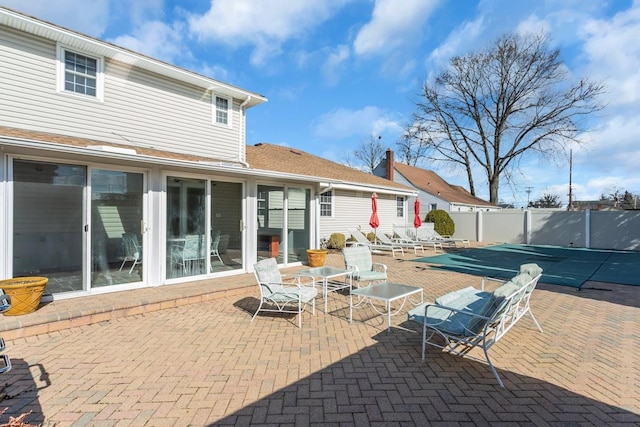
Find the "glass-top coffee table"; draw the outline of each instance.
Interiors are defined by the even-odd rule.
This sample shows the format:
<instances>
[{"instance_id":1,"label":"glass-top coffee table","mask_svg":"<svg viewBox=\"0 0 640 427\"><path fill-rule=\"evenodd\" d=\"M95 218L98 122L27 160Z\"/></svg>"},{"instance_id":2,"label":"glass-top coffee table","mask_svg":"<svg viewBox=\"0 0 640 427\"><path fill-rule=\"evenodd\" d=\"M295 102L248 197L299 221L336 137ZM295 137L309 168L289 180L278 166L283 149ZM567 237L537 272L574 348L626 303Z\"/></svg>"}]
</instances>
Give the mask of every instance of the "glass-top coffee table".
<instances>
[{"instance_id":1,"label":"glass-top coffee table","mask_svg":"<svg viewBox=\"0 0 640 427\"><path fill-rule=\"evenodd\" d=\"M327 313L327 296L329 292L334 292L343 289L349 289L349 295L351 295L352 281L352 271L340 268L328 266L319 267L311 268L299 271L297 274L313 276L314 278L314 282L320 282L322 286L322 296L324 300L325 309L325 313ZM351 310L353 305L350 297L350 322L351 320ZM335 280L342 277L343 281Z\"/></svg>"},{"instance_id":2,"label":"glass-top coffee table","mask_svg":"<svg viewBox=\"0 0 640 427\"><path fill-rule=\"evenodd\" d=\"M391 316L401 311L408 298L415 306L423 303L423 288L408 285L385 282L382 283L376 284L352 290L352 296L356 296L369 301L372 308L382 315L386 314L388 319L388 331L390 331L391 321ZM377 307L373 304L371 300L377 300L385 302L385 312L379 311ZM400 299L404 299L401 306L392 313L391 303ZM409 297L419 294L420 302L413 303ZM353 301L349 302L353 305Z\"/></svg>"}]
</instances>

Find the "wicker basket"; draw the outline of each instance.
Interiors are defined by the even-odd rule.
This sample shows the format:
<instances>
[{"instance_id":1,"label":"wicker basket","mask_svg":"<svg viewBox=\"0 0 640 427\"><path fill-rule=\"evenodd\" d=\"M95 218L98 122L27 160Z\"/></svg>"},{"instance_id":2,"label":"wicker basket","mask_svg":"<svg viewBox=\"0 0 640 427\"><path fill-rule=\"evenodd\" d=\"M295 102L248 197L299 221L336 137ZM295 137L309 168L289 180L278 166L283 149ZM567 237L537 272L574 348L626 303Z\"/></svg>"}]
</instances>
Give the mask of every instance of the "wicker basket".
<instances>
[{"instance_id":1,"label":"wicker basket","mask_svg":"<svg viewBox=\"0 0 640 427\"><path fill-rule=\"evenodd\" d=\"M5 293L11 297L11 308L3 314L7 315L19 315L31 313L37 309L40 303L41 297L48 281L47 277L20 277L4 280L0 280L0 287Z\"/></svg>"}]
</instances>

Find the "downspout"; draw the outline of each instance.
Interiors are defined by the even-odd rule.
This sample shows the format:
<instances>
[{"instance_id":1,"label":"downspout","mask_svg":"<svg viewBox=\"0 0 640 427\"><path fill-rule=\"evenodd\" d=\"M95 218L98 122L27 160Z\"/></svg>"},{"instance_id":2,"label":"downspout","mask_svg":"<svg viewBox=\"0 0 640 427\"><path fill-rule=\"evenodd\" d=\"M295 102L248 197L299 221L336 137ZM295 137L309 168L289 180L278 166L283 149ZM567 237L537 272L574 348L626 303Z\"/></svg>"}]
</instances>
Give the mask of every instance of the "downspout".
<instances>
[{"instance_id":1,"label":"downspout","mask_svg":"<svg viewBox=\"0 0 640 427\"><path fill-rule=\"evenodd\" d=\"M252 98L249 94L246 99L240 104L240 111L242 118L244 133L246 134L245 106L250 102ZM245 144L246 146L246 138L243 138L242 132L239 132L238 159L242 159L243 150L246 154ZM238 160L238 163L243 164L246 168L250 168L250 165L246 161Z\"/></svg>"}]
</instances>

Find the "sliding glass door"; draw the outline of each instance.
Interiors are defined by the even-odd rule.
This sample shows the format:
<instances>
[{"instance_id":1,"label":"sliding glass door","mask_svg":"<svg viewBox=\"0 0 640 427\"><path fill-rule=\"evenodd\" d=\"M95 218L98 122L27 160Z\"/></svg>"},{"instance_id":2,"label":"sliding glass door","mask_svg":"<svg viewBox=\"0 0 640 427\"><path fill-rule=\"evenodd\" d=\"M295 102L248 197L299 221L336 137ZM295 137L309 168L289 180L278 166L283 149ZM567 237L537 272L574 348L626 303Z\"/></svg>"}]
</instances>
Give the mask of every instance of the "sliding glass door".
<instances>
[{"instance_id":1,"label":"sliding glass door","mask_svg":"<svg viewBox=\"0 0 640 427\"><path fill-rule=\"evenodd\" d=\"M242 229L243 205L243 183L216 181L175 176L168 176L167 181L167 191L166 274L168 279L186 277L239 269L243 268L243 233Z\"/></svg>"},{"instance_id":2,"label":"sliding glass door","mask_svg":"<svg viewBox=\"0 0 640 427\"><path fill-rule=\"evenodd\" d=\"M143 281L144 243L143 199L144 191L143 174L101 169L92 169L91 174L91 240L92 244L91 259L91 287L98 287Z\"/></svg>"},{"instance_id":3,"label":"sliding glass door","mask_svg":"<svg viewBox=\"0 0 640 427\"><path fill-rule=\"evenodd\" d=\"M278 263L287 263L301 261L306 259L306 251L310 246L310 189L301 188L259 185L257 203L258 220L257 245L257 259L275 257Z\"/></svg>"},{"instance_id":4,"label":"sliding glass door","mask_svg":"<svg viewBox=\"0 0 640 427\"><path fill-rule=\"evenodd\" d=\"M50 278L46 290L52 293L79 291L84 289L83 269L85 209L86 166L15 160L13 166L13 277L41 275Z\"/></svg>"},{"instance_id":5,"label":"sliding glass door","mask_svg":"<svg viewBox=\"0 0 640 427\"><path fill-rule=\"evenodd\" d=\"M206 232L206 180L171 176L167 180L167 218L166 263L167 278L177 278L204 274L207 270L206 259L208 255Z\"/></svg>"}]
</instances>

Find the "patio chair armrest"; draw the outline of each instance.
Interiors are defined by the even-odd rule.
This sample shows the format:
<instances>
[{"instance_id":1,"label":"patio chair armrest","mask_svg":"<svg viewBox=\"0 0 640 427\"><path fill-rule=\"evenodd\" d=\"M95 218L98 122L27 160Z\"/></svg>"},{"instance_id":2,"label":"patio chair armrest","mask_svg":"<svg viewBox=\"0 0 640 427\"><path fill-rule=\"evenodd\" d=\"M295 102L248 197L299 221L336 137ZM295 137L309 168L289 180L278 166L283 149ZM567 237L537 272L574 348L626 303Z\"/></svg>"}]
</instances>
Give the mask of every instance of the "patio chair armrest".
<instances>
[{"instance_id":1,"label":"patio chair armrest","mask_svg":"<svg viewBox=\"0 0 640 427\"><path fill-rule=\"evenodd\" d=\"M485 283L490 282L494 282L498 284L503 284L507 282L508 280L497 278L486 276L484 277L483 278L481 284L481 290L485 291Z\"/></svg>"},{"instance_id":2,"label":"patio chair armrest","mask_svg":"<svg viewBox=\"0 0 640 427\"><path fill-rule=\"evenodd\" d=\"M457 313L475 317L486 320L489 320L490 318L472 311L467 309L461 309L453 307L442 305L435 303L427 303L425 306L425 316L428 312L429 307L433 307L439 309L446 310L452 312L453 314Z\"/></svg>"},{"instance_id":3,"label":"patio chair armrest","mask_svg":"<svg viewBox=\"0 0 640 427\"><path fill-rule=\"evenodd\" d=\"M387 265L380 263L372 263L372 269L376 271L382 271L386 272L387 270Z\"/></svg>"},{"instance_id":4,"label":"patio chair armrest","mask_svg":"<svg viewBox=\"0 0 640 427\"><path fill-rule=\"evenodd\" d=\"M352 272L352 275L357 276L359 272L359 268L356 266L352 265L348 265L347 267L346 265L346 269Z\"/></svg>"},{"instance_id":5,"label":"patio chair armrest","mask_svg":"<svg viewBox=\"0 0 640 427\"><path fill-rule=\"evenodd\" d=\"M436 304L438 303L427 303L425 307L425 313L422 327L448 333L446 334L464 337L475 336L483 336L487 335L490 318L486 316L467 309L462 309ZM433 317L429 317L429 307L440 312ZM442 311L448 311L451 313L443 316Z\"/></svg>"},{"instance_id":6,"label":"patio chair armrest","mask_svg":"<svg viewBox=\"0 0 640 427\"><path fill-rule=\"evenodd\" d=\"M315 276L308 274L298 274L295 276L299 284L303 286L308 285L313 285L316 281L316 280Z\"/></svg>"}]
</instances>

